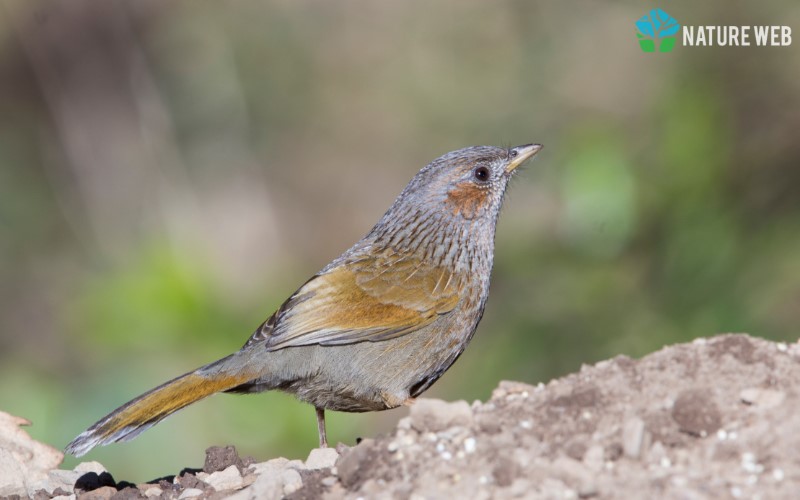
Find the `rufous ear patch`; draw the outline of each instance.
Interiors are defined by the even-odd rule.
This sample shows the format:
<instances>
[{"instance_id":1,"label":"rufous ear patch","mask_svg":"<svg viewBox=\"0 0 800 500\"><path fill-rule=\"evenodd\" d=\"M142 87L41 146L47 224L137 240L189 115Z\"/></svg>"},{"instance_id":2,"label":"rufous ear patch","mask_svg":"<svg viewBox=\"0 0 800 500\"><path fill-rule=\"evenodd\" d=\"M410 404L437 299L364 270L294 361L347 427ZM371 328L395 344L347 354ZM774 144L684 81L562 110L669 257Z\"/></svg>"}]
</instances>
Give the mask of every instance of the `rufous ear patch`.
<instances>
[{"instance_id":1,"label":"rufous ear patch","mask_svg":"<svg viewBox=\"0 0 800 500\"><path fill-rule=\"evenodd\" d=\"M446 205L456 215L460 215L467 219L473 219L485 208L488 203L489 195L488 189L481 187L470 181L463 181L447 193Z\"/></svg>"}]
</instances>

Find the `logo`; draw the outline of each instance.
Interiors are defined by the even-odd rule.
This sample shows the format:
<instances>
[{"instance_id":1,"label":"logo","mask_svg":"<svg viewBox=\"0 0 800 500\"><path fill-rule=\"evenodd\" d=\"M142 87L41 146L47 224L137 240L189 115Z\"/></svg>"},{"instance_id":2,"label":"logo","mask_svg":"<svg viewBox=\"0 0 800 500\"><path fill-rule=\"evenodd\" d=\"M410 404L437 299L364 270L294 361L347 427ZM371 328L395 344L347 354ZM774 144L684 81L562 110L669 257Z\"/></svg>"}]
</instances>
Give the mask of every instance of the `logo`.
<instances>
[{"instance_id":1,"label":"logo","mask_svg":"<svg viewBox=\"0 0 800 500\"><path fill-rule=\"evenodd\" d=\"M749 46L770 47L786 47L792 45L792 27L784 25L687 25L681 26L678 22L662 9L655 8L635 22L637 30L636 34L642 52L671 52L675 46L678 32L682 31L682 44L686 47L745 47Z\"/></svg>"},{"instance_id":2,"label":"logo","mask_svg":"<svg viewBox=\"0 0 800 500\"><path fill-rule=\"evenodd\" d=\"M639 29L636 34L639 40L639 44L643 52L671 52L676 42L676 35L680 28L678 22L663 10L659 8L652 10L637 21L635 26Z\"/></svg>"}]
</instances>

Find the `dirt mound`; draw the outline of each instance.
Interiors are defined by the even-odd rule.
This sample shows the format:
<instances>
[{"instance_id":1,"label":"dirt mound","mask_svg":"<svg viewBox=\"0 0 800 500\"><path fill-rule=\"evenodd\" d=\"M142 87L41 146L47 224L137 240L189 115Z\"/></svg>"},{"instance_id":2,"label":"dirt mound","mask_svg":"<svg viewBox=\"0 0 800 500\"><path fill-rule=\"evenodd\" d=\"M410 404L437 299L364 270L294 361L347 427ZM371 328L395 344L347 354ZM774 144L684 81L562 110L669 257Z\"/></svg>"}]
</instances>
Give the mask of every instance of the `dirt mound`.
<instances>
[{"instance_id":1,"label":"dirt mound","mask_svg":"<svg viewBox=\"0 0 800 500\"><path fill-rule=\"evenodd\" d=\"M472 403L420 399L390 436L364 440L356 446L313 451L306 462L275 459L258 465L241 460L232 449L210 449L205 471L186 471L177 477L146 485L108 485L75 489L79 498L105 491L94 498L177 497L294 498L732 498L796 498L800 483L800 345L775 343L743 335L724 335L665 348L638 361L622 356L582 368L580 372L537 386L502 381L489 401Z\"/></svg>"}]
</instances>

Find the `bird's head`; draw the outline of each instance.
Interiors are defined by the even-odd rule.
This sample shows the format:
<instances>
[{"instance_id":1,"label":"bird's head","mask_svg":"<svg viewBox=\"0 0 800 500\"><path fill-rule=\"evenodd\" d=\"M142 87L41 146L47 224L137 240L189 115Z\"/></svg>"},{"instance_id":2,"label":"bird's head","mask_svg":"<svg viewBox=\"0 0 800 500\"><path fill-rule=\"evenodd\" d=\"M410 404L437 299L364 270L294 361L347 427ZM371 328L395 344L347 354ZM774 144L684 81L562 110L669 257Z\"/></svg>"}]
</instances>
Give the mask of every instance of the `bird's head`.
<instances>
[{"instance_id":1,"label":"bird's head","mask_svg":"<svg viewBox=\"0 0 800 500\"><path fill-rule=\"evenodd\" d=\"M520 166L539 152L542 146L536 143L510 148L502 148L490 146L474 146L450 152L434 160L416 175L398 198L395 208L414 213L415 208L422 208L427 212L440 212L445 216L451 216L471 221L486 218L494 219L501 205L509 181Z\"/></svg>"}]
</instances>

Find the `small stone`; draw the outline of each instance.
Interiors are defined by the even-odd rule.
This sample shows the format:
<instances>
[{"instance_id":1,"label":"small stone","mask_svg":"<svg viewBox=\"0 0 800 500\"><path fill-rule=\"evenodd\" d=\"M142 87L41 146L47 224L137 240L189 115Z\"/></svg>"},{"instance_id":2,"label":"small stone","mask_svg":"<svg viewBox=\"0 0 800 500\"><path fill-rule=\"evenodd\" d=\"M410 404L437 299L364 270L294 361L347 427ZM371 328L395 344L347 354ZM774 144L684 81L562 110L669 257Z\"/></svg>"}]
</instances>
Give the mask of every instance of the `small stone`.
<instances>
[{"instance_id":1,"label":"small stone","mask_svg":"<svg viewBox=\"0 0 800 500\"><path fill-rule=\"evenodd\" d=\"M54 496L51 500L76 500L76 498L77 498L75 494L70 494L72 495L58 495Z\"/></svg>"},{"instance_id":2,"label":"small stone","mask_svg":"<svg viewBox=\"0 0 800 500\"><path fill-rule=\"evenodd\" d=\"M339 455L335 449L331 448L315 448L317 449L312 449L305 463L305 467L310 470L316 470L333 467L339 457Z\"/></svg>"},{"instance_id":3,"label":"small stone","mask_svg":"<svg viewBox=\"0 0 800 500\"><path fill-rule=\"evenodd\" d=\"M238 467L243 468L244 465L234 446L218 447L220 446L212 446L206 450L206 456L203 471L210 474L214 472L221 471L227 468L231 465L235 465Z\"/></svg>"},{"instance_id":4,"label":"small stone","mask_svg":"<svg viewBox=\"0 0 800 500\"><path fill-rule=\"evenodd\" d=\"M80 477L84 475L83 473L79 472L56 469L48 472L48 478L53 490L54 489L61 487L68 491L72 491L75 484Z\"/></svg>"},{"instance_id":5,"label":"small stone","mask_svg":"<svg viewBox=\"0 0 800 500\"><path fill-rule=\"evenodd\" d=\"M193 474L189 472L184 472L179 478L179 483L182 488L187 489L194 488L204 490L208 488L207 484L199 479Z\"/></svg>"},{"instance_id":6,"label":"small stone","mask_svg":"<svg viewBox=\"0 0 800 500\"><path fill-rule=\"evenodd\" d=\"M475 452L476 448L476 440L474 437L470 437L464 440L464 451L469 454Z\"/></svg>"},{"instance_id":7,"label":"small stone","mask_svg":"<svg viewBox=\"0 0 800 500\"><path fill-rule=\"evenodd\" d=\"M99 462L93 461L83 462L77 465L72 471L84 473L93 472L99 475L108 470Z\"/></svg>"},{"instance_id":8,"label":"small stone","mask_svg":"<svg viewBox=\"0 0 800 500\"><path fill-rule=\"evenodd\" d=\"M277 458L264 462L252 464L249 468L252 472L259 476L272 474L273 475L277 474L286 467L289 462L288 459L281 457L282 458Z\"/></svg>"},{"instance_id":9,"label":"small stone","mask_svg":"<svg viewBox=\"0 0 800 500\"><path fill-rule=\"evenodd\" d=\"M246 487L251 485L257 480L258 476L254 474L248 474L242 477L242 487Z\"/></svg>"},{"instance_id":10,"label":"small stone","mask_svg":"<svg viewBox=\"0 0 800 500\"><path fill-rule=\"evenodd\" d=\"M117 493L117 488L110 486L104 486L97 489L92 490L81 494L81 500L108 500Z\"/></svg>"},{"instance_id":11,"label":"small stone","mask_svg":"<svg viewBox=\"0 0 800 500\"><path fill-rule=\"evenodd\" d=\"M458 401L450 403L440 400L435 399L421 398L410 408L410 415L412 422L412 426L419 431L425 431L438 432L455 426L470 427L473 421L473 416L469 404L465 401Z\"/></svg>"},{"instance_id":12,"label":"small stone","mask_svg":"<svg viewBox=\"0 0 800 500\"><path fill-rule=\"evenodd\" d=\"M324 486L329 487L333 486L337 482L337 478L336 478L332 476L329 476L322 479L321 482Z\"/></svg>"},{"instance_id":13,"label":"small stone","mask_svg":"<svg viewBox=\"0 0 800 500\"><path fill-rule=\"evenodd\" d=\"M227 497L228 500L246 500L265 499L282 498L284 495L282 480L279 468L274 464L268 468L264 466L263 469L268 471L258 476L254 483L250 486L234 494ZM263 466L277 460L278 459L260 464L254 464ZM286 462L289 460L282 459Z\"/></svg>"},{"instance_id":14,"label":"small stone","mask_svg":"<svg viewBox=\"0 0 800 500\"><path fill-rule=\"evenodd\" d=\"M637 417L634 417L627 420L623 426L622 435L622 439L623 451L626 456L630 458L638 458L640 455L644 436L645 424L643 420Z\"/></svg>"},{"instance_id":15,"label":"small stone","mask_svg":"<svg viewBox=\"0 0 800 500\"><path fill-rule=\"evenodd\" d=\"M231 465L224 470L212 473L203 481L211 486L218 492L238 489L243 486L243 482L242 477L236 465Z\"/></svg>"},{"instance_id":16,"label":"small stone","mask_svg":"<svg viewBox=\"0 0 800 500\"><path fill-rule=\"evenodd\" d=\"M203 490L202 490L195 488L189 488L184 490L178 498L181 499L197 497L203 494Z\"/></svg>"},{"instance_id":17,"label":"small stone","mask_svg":"<svg viewBox=\"0 0 800 500\"><path fill-rule=\"evenodd\" d=\"M299 470L305 470L305 466L304 462L298 459L294 459L296 460L291 460L287 462L285 468L289 468Z\"/></svg>"},{"instance_id":18,"label":"small stone","mask_svg":"<svg viewBox=\"0 0 800 500\"><path fill-rule=\"evenodd\" d=\"M149 498L152 497L159 497L162 495L163 491L160 487L156 486L154 487L148 488L148 489L144 491L145 496Z\"/></svg>"},{"instance_id":19,"label":"small stone","mask_svg":"<svg viewBox=\"0 0 800 500\"><path fill-rule=\"evenodd\" d=\"M300 489L303 485L302 478L297 470L291 469L285 469L282 474L283 487L283 491L285 495L289 495L295 492Z\"/></svg>"},{"instance_id":20,"label":"small stone","mask_svg":"<svg viewBox=\"0 0 800 500\"><path fill-rule=\"evenodd\" d=\"M712 391L705 389L687 389L680 393L672 408L672 417L682 431L695 436L704 437L719 430L722 425L722 419L720 411L715 403Z\"/></svg>"}]
</instances>

